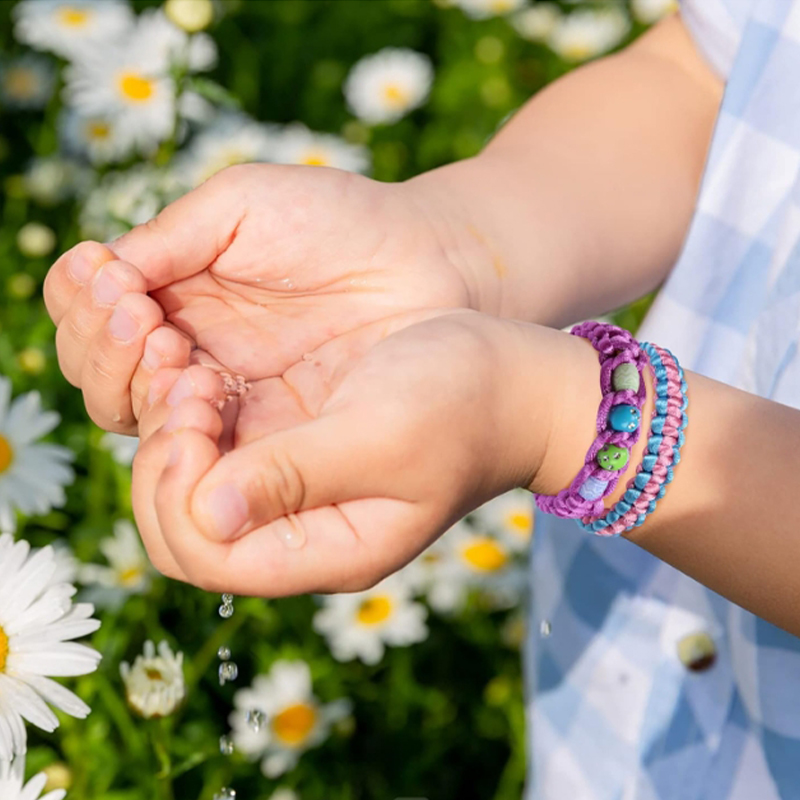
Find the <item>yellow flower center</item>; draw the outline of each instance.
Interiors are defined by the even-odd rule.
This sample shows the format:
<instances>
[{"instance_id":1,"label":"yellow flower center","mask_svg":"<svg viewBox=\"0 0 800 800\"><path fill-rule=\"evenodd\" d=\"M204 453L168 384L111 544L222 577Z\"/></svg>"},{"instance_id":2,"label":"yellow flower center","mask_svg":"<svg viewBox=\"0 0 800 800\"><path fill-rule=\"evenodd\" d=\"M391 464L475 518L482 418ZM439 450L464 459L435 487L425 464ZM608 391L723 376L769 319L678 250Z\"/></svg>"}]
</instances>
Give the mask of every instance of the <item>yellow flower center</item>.
<instances>
[{"instance_id":1,"label":"yellow flower center","mask_svg":"<svg viewBox=\"0 0 800 800\"><path fill-rule=\"evenodd\" d=\"M576 42L565 47L562 53L563 58L569 61L577 62L586 60L596 54L596 48L587 42Z\"/></svg>"},{"instance_id":2,"label":"yellow flower center","mask_svg":"<svg viewBox=\"0 0 800 800\"><path fill-rule=\"evenodd\" d=\"M73 28L81 28L86 26L91 16L91 11L87 9L82 9L71 6L64 6L59 9L58 14L59 20L63 26Z\"/></svg>"},{"instance_id":3,"label":"yellow flower center","mask_svg":"<svg viewBox=\"0 0 800 800\"><path fill-rule=\"evenodd\" d=\"M329 160L326 155L326 154L320 151L311 151L302 158L300 162L301 164L311 166L329 166Z\"/></svg>"},{"instance_id":4,"label":"yellow flower center","mask_svg":"<svg viewBox=\"0 0 800 800\"><path fill-rule=\"evenodd\" d=\"M4 672L7 657L9 650L9 643L8 638L2 626L0 626L0 673Z\"/></svg>"},{"instance_id":5,"label":"yellow flower center","mask_svg":"<svg viewBox=\"0 0 800 800\"><path fill-rule=\"evenodd\" d=\"M119 79L119 88L121 92L126 98L135 102L146 102L153 96L155 89L154 81L133 72L124 72Z\"/></svg>"},{"instance_id":6,"label":"yellow flower center","mask_svg":"<svg viewBox=\"0 0 800 800\"><path fill-rule=\"evenodd\" d=\"M286 708L272 719L271 725L275 736L285 744L292 746L301 745L308 737L315 725L317 717L317 710L305 703L300 703Z\"/></svg>"},{"instance_id":7,"label":"yellow flower center","mask_svg":"<svg viewBox=\"0 0 800 800\"><path fill-rule=\"evenodd\" d=\"M392 602L387 596L378 596L366 599L361 604L357 613L357 618L360 623L366 625L373 625L378 624L388 619L392 612Z\"/></svg>"},{"instance_id":8,"label":"yellow flower center","mask_svg":"<svg viewBox=\"0 0 800 800\"><path fill-rule=\"evenodd\" d=\"M38 84L37 78L33 71L25 68L17 67L8 71L5 77L5 89L10 96L18 98L28 98L35 94Z\"/></svg>"},{"instance_id":9,"label":"yellow flower center","mask_svg":"<svg viewBox=\"0 0 800 800\"><path fill-rule=\"evenodd\" d=\"M397 108L401 108L406 106L410 99L410 92L404 87L395 83L388 83L383 90L384 99L388 105Z\"/></svg>"},{"instance_id":10,"label":"yellow flower center","mask_svg":"<svg viewBox=\"0 0 800 800\"><path fill-rule=\"evenodd\" d=\"M502 568L506 563L508 559L507 555L497 543L488 537L476 537L463 551L463 557L471 566L477 570L485 572L493 572Z\"/></svg>"},{"instance_id":11,"label":"yellow flower center","mask_svg":"<svg viewBox=\"0 0 800 800\"><path fill-rule=\"evenodd\" d=\"M110 136L111 128L108 123L99 121L92 121L87 124L87 134L89 139L104 140Z\"/></svg>"},{"instance_id":12,"label":"yellow flower center","mask_svg":"<svg viewBox=\"0 0 800 800\"><path fill-rule=\"evenodd\" d=\"M143 576L143 572L141 567L132 567L127 569L126 569L119 572L119 582L124 587L130 587L134 586L140 582Z\"/></svg>"},{"instance_id":13,"label":"yellow flower center","mask_svg":"<svg viewBox=\"0 0 800 800\"><path fill-rule=\"evenodd\" d=\"M13 450L8 440L4 436L0 435L0 474L6 471L10 466L12 464L14 455Z\"/></svg>"},{"instance_id":14,"label":"yellow flower center","mask_svg":"<svg viewBox=\"0 0 800 800\"><path fill-rule=\"evenodd\" d=\"M532 515L523 511L515 511L506 516L506 521L509 527L517 533L524 535L528 535L531 531L532 525Z\"/></svg>"},{"instance_id":15,"label":"yellow flower center","mask_svg":"<svg viewBox=\"0 0 800 800\"><path fill-rule=\"evenodd\" d=\"M495 14L504 14L513 9L513 4L512 0L493 0L490 4L490 10Z\"/></svg>"},{"instance_id":16,"label":"yellow flower center","mask_svg":"<svg viewBox=\"0 0 800 800\"><path fill-rule=\"evenodd\" d=\"M151 680L157 681L163 681L164 679L161 671L155 668L146 668L145 671L146 676Z\"/></svg>"}]
</instances>

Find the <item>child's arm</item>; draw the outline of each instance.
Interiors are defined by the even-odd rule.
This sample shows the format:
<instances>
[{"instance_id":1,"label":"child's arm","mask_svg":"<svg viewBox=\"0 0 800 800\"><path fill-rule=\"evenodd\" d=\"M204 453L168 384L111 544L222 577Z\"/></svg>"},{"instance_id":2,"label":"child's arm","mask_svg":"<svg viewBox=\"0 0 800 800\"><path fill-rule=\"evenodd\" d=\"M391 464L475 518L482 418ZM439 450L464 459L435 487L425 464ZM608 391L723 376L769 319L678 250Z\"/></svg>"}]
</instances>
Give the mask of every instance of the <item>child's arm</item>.
<instances>
[{"instance_id":1,"label":"child's arm","mask_svg":"<svg viewBox=\"0 0 800 800\"><path fill-rule=\"evenodd\" d=\"M622 53L587 66L548 87L521 110L480 156L398 184L382 184L329 169L251 165L226 170L111 246L115 252L93 242L81 244L56 262L45 283L45 300L58 329L57 350L64 375L83 391L87 409L100 427L133 434L156 366L185 367L190 342L228 367L252 374L274 374L301 357L310 344L401 310L465 307L557 326L619 306L656 286L665 276L685 236L721 89L676 17L662 22ZM246 368L234 356L250 349L263 360ZM264 334L259 342L252 341L253 326ZM184 336L163 324L165 316Z\"/></svg>"},{"instance_id":2,"label":"child's arm","mask_svg":"<svg viewBox=\"0 0 800 800\"><path fill-rule=\"evenodd\" d=\"M687 371L688 397L686 440L671 484L650 518L627 535L632 541L705 585L795 635L800 635L800 509L798 502L800 459L800 411ZM579 337L571 337L574 356L568 362L546 453L533 490L551 495L568 486L582 465L585 454L595 435L600 394L596 351ZM605 500L609 507L621 497L633 469L629 467L614 493ZM641 419L649 421L652 409L652 388L648 369L644 371L649 394ZM642 437L631 453L630 465L640 464L647 437Z\"/></svg>"},{"instance_id":3,"label":"child's arm","mask_svg":"<svg viewBox=\"0 0 800 800\"><path fill-rule=\"evenodd\" d=\"M413 179L432 207L457 208L458 231L453 236L454 247L464 251L475 276L480 310L557 326L599 314L622 305L657 287L675 262L690 219L723 87L696 49L678 15L660 23L621 53L579 69L541 91L511 120L477 158L456 163ZM475 244L469 249L463 242L471 237Z\"/></svg>"}]
</instances>

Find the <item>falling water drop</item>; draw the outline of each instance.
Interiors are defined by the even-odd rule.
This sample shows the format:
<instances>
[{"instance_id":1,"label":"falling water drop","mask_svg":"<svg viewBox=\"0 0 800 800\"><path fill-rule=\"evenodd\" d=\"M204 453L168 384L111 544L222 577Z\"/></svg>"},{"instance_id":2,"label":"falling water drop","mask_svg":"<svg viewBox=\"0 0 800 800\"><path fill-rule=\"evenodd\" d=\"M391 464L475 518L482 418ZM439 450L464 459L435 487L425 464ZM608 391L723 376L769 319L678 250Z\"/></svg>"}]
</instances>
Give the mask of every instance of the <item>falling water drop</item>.
<instances>
[{"instance_id":1,"label":"falling water drop","mask_svg":"<svg viewBox=\"0 0 800 800\"><path fill-rule=\"evenodd\" d=\"M221 595L222 603L228 605L233 604L234 599L234 595L230 593L224 593Z\"/></svg>"},{"instance_id":2,"label":"falling water drop","mask_svg":"<svg viewBox=\"0 0 800 800\"><path fill-rule=\"evenodd\" d=\"M238 676L238 667L236 663L231 661L226 661L220 664L218 671L220 686L224 686L226 682L232 682L236 680Z\"/></svg>"},{"instance_id":3,"label":"falling water drop","mask_svg":"<svg viewBox=\"0 0 800 800\"><path fill-rule=\"evenodd\" d=\"M550 636L552 632L552 626L549 620L542 620L540 624L540 634L542 638L546 638Z\"/></svg>"},{"instance_id":4,"label":"falling water drop","mask_svg":"<svg viewBox=\"0 0 800 800\"><path fill-rule=\"evenodd\" d=\"M225 604L219 606L219 614L221 618L227 619L233 616L234 612L234 607L231 605L223 605Z\"/></svg>"},{"instance_id":5,"label":"falling water drop","mask_svg":"<svg viewBox=\"0 0 800 800\"><path fill-rule=\"evenodd\" d=\"M234 754L234 744L231 738L226 735L220 736L219 745L220 753L227 756Z\"/></svg>"},{"instance_id":6,"label":"falling water drop","mask_svg":"<svg viewBox=\"0 0 800 800\"><path fill-rule=\"evenodd\" d=\"M246 714L246 721L250 729L257 733L261 730L266 720L266 716L264 712L259 709L249 709Z\"/></svg>"},{"instance_id":7,"label":"falling water drop","mask_svg":"<svg viewBox=\"0 0 800 800\"><path fill-rule=\"evenodd\" d=\"M236 796L236 791L230 788L227 787L220 789L220 791L214 795L213 800L235 800Z\"/></svg>"},{"instance_id":8,"label":"falling water drop","mask_svg":"<svg viewBox=\"0 0 800 800\"><path fill-rule=\"evenodd\" d=\"M218 658L222 661L226 661L230 660L231 656L231 649L224 645L218 649Z\"/></svg>"}]
</instances>

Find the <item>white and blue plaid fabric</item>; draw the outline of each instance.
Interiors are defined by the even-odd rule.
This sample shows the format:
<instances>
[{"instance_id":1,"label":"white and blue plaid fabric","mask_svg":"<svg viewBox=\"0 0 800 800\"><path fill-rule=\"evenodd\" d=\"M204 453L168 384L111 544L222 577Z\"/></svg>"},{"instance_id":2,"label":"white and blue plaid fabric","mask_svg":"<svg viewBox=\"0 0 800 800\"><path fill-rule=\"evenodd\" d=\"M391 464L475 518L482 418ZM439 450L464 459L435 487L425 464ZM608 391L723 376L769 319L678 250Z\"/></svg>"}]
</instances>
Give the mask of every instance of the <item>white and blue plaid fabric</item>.
<instances>
[{"instance_id":1,"label":"white and blue plaid fabric","mask_svg":"<svg viewBox=\"0 0 800 800\"><path fill-rule=\"evenodd\" d=\"M800 640L720 597L624 539L602 539L585 534L573 521L537 515L532 564L533 593L531 635L526 649L531 758L527 800L800 800ZM700 49L727 83L695 215L680 258L640 331L640 337L671 348L685 367L792 406L800 405L800 0L685 0L681 12ZM708 633L716 646L716 661L704 671L690 671L678 656L678 644L686 635Z\"/></svg>"}]
</instances>

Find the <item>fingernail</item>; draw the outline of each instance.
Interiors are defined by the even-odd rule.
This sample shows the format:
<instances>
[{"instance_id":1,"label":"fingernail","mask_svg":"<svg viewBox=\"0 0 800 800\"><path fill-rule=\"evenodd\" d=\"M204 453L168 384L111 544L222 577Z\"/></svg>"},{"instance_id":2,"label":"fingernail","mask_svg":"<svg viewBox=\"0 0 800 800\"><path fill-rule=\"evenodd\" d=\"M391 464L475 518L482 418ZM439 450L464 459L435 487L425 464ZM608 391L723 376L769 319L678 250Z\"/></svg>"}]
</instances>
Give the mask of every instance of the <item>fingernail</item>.
<instances>
[{"instance_id":1,"label":"fingernail","mask_svg":"<svg viewBox=\"0 0 800 800\"><path fill-rule=\"evenodd\" d=\"M157 369L161 364L163 359L163 355L150 341L146 341L142 362L148 369L153 370Z\"/></svg>"},{"instance_id":2,"label":"fingernail","mask_svg":"<svg viewBox=\"0 0 800 800\"><path fill-rule=\"evenodd\" d=\"M221 538L228 539L241 529L248 519L248 506L244 497L234 485L229 483L215 488L210 494L207 501L207 508L213 520L214 525Z\"/></svg>"},{"instance_id":3,"label":"fingernail","mask_svg":"<svg viewBox=\"0 0 800 800\"><path fill-rule=\"evenodd\" d=\"M178 380L172 388L167 396L167 403L171 406L176 406L184 399L195 395L195 386L188 374L184 373Z\"/></svg>"},{"instance_id":4,"label":"fingernail","mask_svg":"<svg viewBox=\"0 0 800 800\"><path fill-rule=\"evenodd\" d=\"M122 342L129 342L133 340L139 332L141 328L140 322L133 317L128 310L121 306L117 306L108 322L109 331L112 337Z\"/></svg>"},{"instance_id":5,"label":"fingernail","mask_svg":"<svg viewBox=\"0 0 800 800\"><path fill-rule=\"evenodd\" d=\"M182 450L181 451L180 443L176 437L172 443L171 449L169 454L167 462L167 466L171 467L177 465L178 461L179 462Z\"/></svg>"},{"instance_id":6,"label":"fingernail","mask_svg":"<svg viewBox=\"0 0 800 800\"><path fill-rule=\"evenodd\" d=\"M125 288L107 269L102 268L98 274L92 286L92 291L95 302L100 305L107 306L115 304L125 292Z\"/></svg>"},{"instance_id":7,"label":"fingernail","mask_svg":"<svg viewBox=\"0 0 800 800\"><path fill-rule=\"evenodd\" d=\"M94 269L91 263L83 256L76 253L70 260L67 267L67 272L74 281L80 284L84 284L88 282L94 273Z\"/></svg>"},{"instance_id":8,"label":"fingernail","mask_svg":"<svg viewBox=\"0 0 800 800\"><path fill-rule=\"evenodd\" d=\"M163 426L163 432L172 432L176 430L180 427L179 416L179 410L175 408L170 414Z\"/></svg>"}]
</instances>

